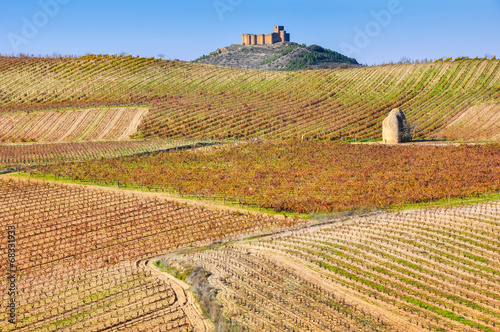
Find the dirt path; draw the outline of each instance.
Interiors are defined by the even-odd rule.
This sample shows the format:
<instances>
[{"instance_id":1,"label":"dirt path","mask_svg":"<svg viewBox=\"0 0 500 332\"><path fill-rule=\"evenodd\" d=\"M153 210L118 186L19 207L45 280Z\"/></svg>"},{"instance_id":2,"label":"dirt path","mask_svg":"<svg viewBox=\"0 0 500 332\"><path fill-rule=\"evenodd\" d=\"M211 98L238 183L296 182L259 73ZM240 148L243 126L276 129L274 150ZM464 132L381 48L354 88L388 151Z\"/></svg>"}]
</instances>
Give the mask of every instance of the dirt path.
<instances>
[{"instance_id":1,"label":"dirt path","mask_svg":"<svg viewBox=\"0 0 500 332\"><path fill-rule=\"evenodd\" d=\"M394 313L394 308L390 308L382 309L388 304L373 299L373 303L366 302L355 295L351 295L351 290L338 284L332 284L329 280L324 278L321 274L313 270L310 266L295 262L291 257L284 256L281 252L271 249L262 249L262 247L256 247L249 245L247 248L267 257L266 258L273 260L276 264L281 265L294 270L299 276L306 280L315 284L320 287L333 293L339 298L345 298L348 303L364 308L374 316L383 318L387 322L388 322L399 331L419 331L424 330L408 322L406 318Z\"/></svg>"},{"instance_id":2,"label":"dirt path","mask_svg":"<svg viewBox=\"0 0 500 332\"><path fill-rule=\"evenodd\" d=\"M205 318L200 307L194 298L193 294L189 290L190 286L184 282L167 273L161 271L148 260L144 261L137 261L138 266L144 266L144 268L150 271L157 278L164 281L170 285L176 295L176 303L173 305L180 307L186 315L188 319L195 331L205 331L207 332L215 330L215 326L209 320Z\"/></svg>"},{"instance_id":3,"label":"dirt path","mask_svg":"<svg viewBox=\"0 0 500 332\"><path fill-rule=\"evenodd\" d=\"M489 143L485 142L458 142L438 141L411 141L413 142L409 142L397 144L385 144L382 142L351 142L348 144L359 145L373 145L396 146L402 146L414 145L437 146L454 146L469 145L473 146L478 145L485 145Z\"/></svg>"}]
</instances>

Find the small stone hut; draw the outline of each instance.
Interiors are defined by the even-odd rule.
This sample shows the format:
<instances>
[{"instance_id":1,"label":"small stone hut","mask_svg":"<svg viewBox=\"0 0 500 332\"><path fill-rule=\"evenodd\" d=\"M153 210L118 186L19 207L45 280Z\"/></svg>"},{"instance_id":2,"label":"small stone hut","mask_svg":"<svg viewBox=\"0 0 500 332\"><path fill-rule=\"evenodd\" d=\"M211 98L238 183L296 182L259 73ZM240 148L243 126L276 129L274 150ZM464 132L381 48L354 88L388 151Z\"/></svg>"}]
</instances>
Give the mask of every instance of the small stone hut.
<instances>
[{"instance_id":1,"label":"small stone hut","mask_svg":"<svg viewBox=\"0 0 500 332\"><path fill-rule=\"evenodd\" d=\"M410 142L412 139L412 131L410 126L403 112L399 109L393 109L389 114L383 121L383 131L382 135L384 144L397 144L406 142Z\"/></svg>"}]
</instances>

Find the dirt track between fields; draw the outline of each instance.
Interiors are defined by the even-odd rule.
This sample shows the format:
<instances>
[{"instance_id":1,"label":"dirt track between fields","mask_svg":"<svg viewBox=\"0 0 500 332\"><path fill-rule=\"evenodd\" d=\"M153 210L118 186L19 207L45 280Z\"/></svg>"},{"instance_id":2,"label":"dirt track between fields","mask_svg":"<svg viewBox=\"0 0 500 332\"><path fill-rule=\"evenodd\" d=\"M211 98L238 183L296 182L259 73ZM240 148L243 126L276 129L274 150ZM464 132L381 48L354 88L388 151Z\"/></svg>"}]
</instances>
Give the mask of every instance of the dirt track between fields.
<instances>
[{"instance_id":1,"label":"dirt track between fields","mask_svg":"<svg viewBox=\"0 0 500 332\"><path fill-rule=\"evenodd\" d=\"M329 280L324 278L321 274L315 271L311 265L304 265L304 262L295 262L292 257L285 256L279 251L271 249L263 249L260 247L247 246L250 250L254 250L262 254L267 258L272 260L277 264L293 270L305 280L312 282L319 287L333 293L339 298L345 298L349 303L365 309L373 315L382 318L401 331L418 331L422 330L415 325L410 323L403 317L394 313L395 308L385 308L388 304L384 302L371 299L372 302L367 302L352 294L352 290L339 284L332 284Z\"/></svg>"},{"instance_id":2,"label":"dirt track between fields","mask_svg":"<svg viewBox=\"0 0 500 332\"><path fill-rule=\"evenodd\" d=\"M170 285L176 296L176 303L173 305L181 308L188 318L195 331L205 332L214 331L215 329L214 325L207 319L203 315L202 311L195 299L193 295L189 290L190 286L186 283L165 272L161 271L148 260L143 261L138 261L136 265L141 266L150 271L154 276Z\"/></svg>"}]
</instances>

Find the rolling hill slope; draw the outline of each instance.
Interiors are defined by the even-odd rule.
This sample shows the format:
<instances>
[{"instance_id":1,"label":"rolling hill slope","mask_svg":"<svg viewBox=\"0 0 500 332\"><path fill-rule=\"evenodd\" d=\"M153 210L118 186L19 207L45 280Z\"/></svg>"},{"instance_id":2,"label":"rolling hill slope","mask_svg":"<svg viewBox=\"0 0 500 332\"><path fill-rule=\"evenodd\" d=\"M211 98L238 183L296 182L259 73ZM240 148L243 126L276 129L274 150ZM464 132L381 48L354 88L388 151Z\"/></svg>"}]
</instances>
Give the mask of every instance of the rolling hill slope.
<instances>
[{"instance_id":1,"label":"rolling hill slope","mask_svg":"<svg viewBox=\"0 0 500 332\"><path fill-rule=\"evenodd\" d=\"M288 72L266 72L153 59L92 55L79 58L0 58L0 133L11 141L21 128L31 134L63 110L72 109L61 122L72 140L106 132L107 127L92 120L92 110L148 108L133 138L261 138L290 141L240 144L187 152L156 153L144 156L127 155L176 147L175 142L159 141L89 142L0 146L0 167L39 165L38 171L62 168L53 174L56 181L79 181L119 188L96 188L44 180L0 177L0 251L18 274L14 287L6 264L0 264L1 307L16 303L17 322L7 323L7 311L0 312L0 331L60 330L138 330L199 331L189 312L193 307L182 289L167 280L151 263L152 258L180 250L195 263L214 273L224 307L242 327L259 330L405 330L472 330L495 331L500 323L499 248L500 225L497 202L456 208L381 214L290 232L292 227L309 224L300 218L265 214L151 192L172 188L173 195L221 198L283 211L300 211L284 204L309 197L301 211L336 211L335 200L344 199L349 205L343 211L371 198L376 206L387 206L399 197L402 204L448 199L499 192L497 145L426 146L383 146L376 144L338 144L327 142L296 142L292 139L343 140L380 139L381 121L390 109L401 106L417 129L418 137L463 140L494 140L498 138L497 113L500 109L500 61L480 59L335 70ZM92 124L83 129L76 120L81 111ZM185 251L211 245L213 250ZM59 131L34 138L43 141ZM255 236L279 231L268 239ZM125 118L115 113L116 124ZM14 242L15 264L10 259ZM234 240L253 235L243 243ZM8 295L13 286L17 298ZM98 159L78 164L67 162Z\"/></svg>"},{"instance_id":2,"label":"rolling hill slope","mask_svg":"<svg viewBox=\"0 0 500 332\"><path fill-rule=\"evenodd\" d=\"M81 58L59 59L0 58L0 111L20 111L58 107L87 107L99 105L147 105L151 109L139 126L138 137L180 138L240 138L259 137L271 139L308 137L314 139L350 140L377 139L381 138L381 121L392 108L400 106L417 129L416 136L424 139L450 137L459 140L494 140L498 131L488 129L489 117L474 118L474 127L485 129L470 134L466 121L457 121L466 114L481 114L484 110L496 112L500 99L500 60L479 59L417 64L391 65L341 70L322 70L291 72L275 72L234 69L209 65L140 58L90 55Z\"/></svg>"},{"instance_id":3,"label":"rolling hill slope","mask_svg":"<svg viewBox=\"0 0 500 332\"><path fill-rule=\"evenodd\" d=\"M9 324L7 310L0 310L0 331L159 331L199 331L188 317L190 309L172 283L154 273L139 262L152 256L166 253L191 246L210 243L215 239L236 238L243 234L257 234L271 229L288 228L294 223L289 219L258 214L237 213L228 209L206 208L152 195L33 181L17 181L0 177L0 251L4 260L11 245L8 241L8 229L16 228L16 245L15 280L17 292L16 324ZM13 274L3 262L0 266L0 306L7 308L9 299L7 289L12 286L6 276Z\"/></svg>"},{"instance_id":4,"label":"rolling hill slope","mask_svg":"<svg viewBox=\"0 0 500 332\"><path fill-rule=\"evenodd\" d=\"M434 209L378 215L337 222L327 226L305 229L264 238L226 244L214 249L183 254L179 260L195 266L201 266L211 273L210 284L218 289L217 298L224 307L224 311L232 320L253 330L272 331L497 331L500 323L499 307L498 277L500 273L498 236L499 232L498 203L485 203L446 209Z\"/></svg>"},{"instance_id":5,"label":"rolling hill slope","mask_svg":"<svg viewBox=\"0 0 500 332\"><path fill-rule=\"evenodd\" d=\"M247 45L235 44L217 50L196 60L194 62L209 64L239 68L265 70L286 70L284 71L311 69L320 69L337 68L341 66L345 68L355 68L362 67L356 60L343 55L337 52L314 45L307 46L291 42L287 42L270 45Z\"/></svg>"}]
</instances>

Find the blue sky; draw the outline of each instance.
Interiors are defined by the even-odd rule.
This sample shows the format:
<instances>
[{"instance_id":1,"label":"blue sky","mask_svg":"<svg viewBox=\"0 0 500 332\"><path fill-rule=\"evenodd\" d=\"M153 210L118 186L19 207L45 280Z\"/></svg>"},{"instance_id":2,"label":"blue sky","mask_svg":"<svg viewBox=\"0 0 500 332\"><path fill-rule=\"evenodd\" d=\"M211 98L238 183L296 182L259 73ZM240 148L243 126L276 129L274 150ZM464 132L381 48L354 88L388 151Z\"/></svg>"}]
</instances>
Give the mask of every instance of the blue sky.
<instances>
[{"instance_id":1,"label":"blue sky","mask_svg":"<svg viewBox=\"0 0 500 332\"><path fill-rule=\"evenodd\" d=\"M500 55L500 0L362 0L358 1L336 0L144 0L30 0L14 1L0 0L0 54L28 53L45 55L54 53L80 55L88 53L128 54L152 57L163 53L169 59L192 60L221 47L241 42L241 33L271 33L273 25L283 25L291 35L291 40L300 43L320 45L356 58L361 64L373 64L398 60L404 57L415 59L466 56Z\"/></svg>"}]
</instances>

